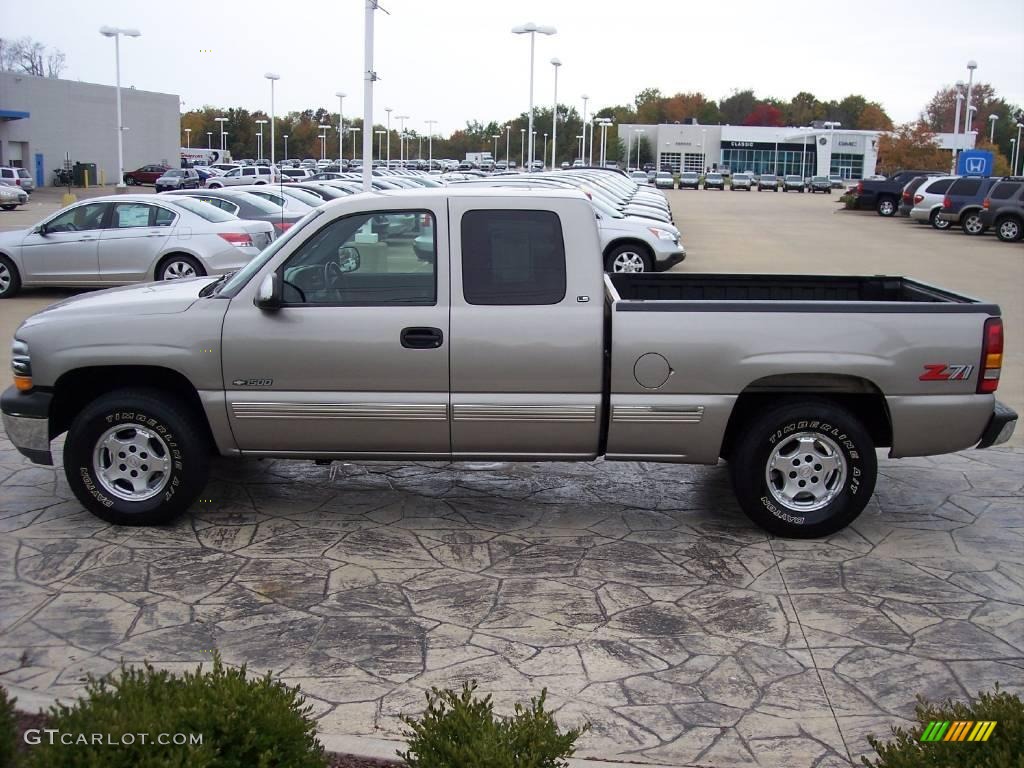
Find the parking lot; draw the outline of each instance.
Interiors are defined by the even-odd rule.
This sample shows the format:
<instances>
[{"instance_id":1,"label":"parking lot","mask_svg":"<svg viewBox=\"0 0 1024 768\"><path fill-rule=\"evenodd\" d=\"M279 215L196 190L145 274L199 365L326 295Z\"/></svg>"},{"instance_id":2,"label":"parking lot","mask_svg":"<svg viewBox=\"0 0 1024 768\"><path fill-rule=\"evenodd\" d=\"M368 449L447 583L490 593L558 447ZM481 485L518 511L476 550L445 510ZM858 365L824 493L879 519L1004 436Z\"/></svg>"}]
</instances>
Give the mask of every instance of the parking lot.
<instances>
[{"instance_id":1,"label":"parking lot","mask_svg":"<svg viewBox=\"0 0 1024 768\"><path fill-rule=\"evenodd\" d=\"M909 725L915 695L964 698L998 682L1011 691L1024 692L1024 451L1019 434L1009 446L930 459L881 460L877 494L855 525L823 541L772 539L747 521L732 499L726 468L603 462L591 464L343 464L338 469L268 460L216 463L212 481L189 517L165 529L120 529L100 522L75 502L60 469L31 466L0 437L0 669L0 680L25 702L78 693L85 672L106 673L124 659L178 669L192 667L218 649L227 662L276 671L311 697L328 748L393 756L402 714L422 710L424 689L477 679L505 711L545 686L563 724L593 723L580 745L584 758L676 766L843 766L869 751L866 734L887 735L890 725ZM842 209L834 196L701 191L667 192L689 256L677 271L904 274L1001 304L1008 346L999 397L1024 411L1024 268L1020 247ZM0 333L8 339L21 318L71 291L29 291L0 304ZM41 190L28 211L0 217L4 228L40 219L53 191Z\"/></svg>"}]
</instances>

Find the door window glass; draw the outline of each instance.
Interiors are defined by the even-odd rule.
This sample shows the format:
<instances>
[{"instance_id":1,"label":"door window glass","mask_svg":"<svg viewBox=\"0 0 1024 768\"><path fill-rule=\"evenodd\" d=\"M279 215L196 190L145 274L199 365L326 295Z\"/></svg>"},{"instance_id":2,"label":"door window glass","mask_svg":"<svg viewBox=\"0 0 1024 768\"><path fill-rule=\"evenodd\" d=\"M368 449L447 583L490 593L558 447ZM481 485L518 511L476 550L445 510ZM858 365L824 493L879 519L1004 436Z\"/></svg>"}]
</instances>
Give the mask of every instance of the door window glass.
<instances>
[{"instance_id":1,"label":"door window glass","mask_svg":"<svg viewBox=\"0 0 1024 768\"><path fill-rule=\"evenodd\" d=\"M461 225L462 243L463 293L468 304L483 305L548 305L562 302L566 292L566 268L563 236L559 216L551 211L507 210L478 210L464 213Z\"/></svg>"},{"instance_id":2,"label":"door window glass","mask_svg":"<svg viewBox=\"0 0 1024 768\"><path fill-rule=\"evenodd\" d=\"M111 227L122 229L144 227L148 227L150 219L151 207L148 205L140 203L115 203Z\"/></svg>"},{"instance_id":3,"label":"door window glass","mask_svg":"<svg viewBox=\"0 0 1024 768\"><path fill-rule=\"evenodd\" d=\"M46 225L47 232L71 232L97 229L101 227L109 205L108 203L93 203L74 207L60 214Z\"/></svg>"},{"instance_id":4,"label":"door window glass","mask_svg":"<svg viewBox=\"0 0 1024 768\"><path fill-rule=\"evenodd\" d=\"M326 225L302 244L283 267L284 288L283 297L286 304L301 305L367 306L382 305L422 306L436 304L436 243L433 214L425 211L397 211L362 214L340 218Z\"/></svg>"},{"instance_id":5,"label":"door window glass","mask_svg":"<svg viewBox=\"0 0 1024 768\"><path fill-rule=\"evenodd\" d=\"M167 226L171 226L175 218L175 214L167 209L159 207L153 207L152 221L152 225L160 227Z\"/></svg>"}]
</instances>

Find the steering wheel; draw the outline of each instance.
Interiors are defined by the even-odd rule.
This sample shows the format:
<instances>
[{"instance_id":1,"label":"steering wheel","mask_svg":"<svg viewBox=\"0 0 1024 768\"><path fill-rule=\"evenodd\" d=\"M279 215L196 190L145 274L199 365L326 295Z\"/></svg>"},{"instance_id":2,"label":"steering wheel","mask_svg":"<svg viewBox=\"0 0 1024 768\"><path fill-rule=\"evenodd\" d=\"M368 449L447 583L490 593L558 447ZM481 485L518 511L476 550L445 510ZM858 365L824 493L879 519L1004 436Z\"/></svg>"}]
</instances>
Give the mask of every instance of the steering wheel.
<instances>
[{"instance_id":1,"label":"steering wheel","mask_svg":"<svg viewBox=\"0 0 1024 768\"><path fill-rule=\"evenodd\" d=\"M327 262L324 266L324 287L333 291L338 289L338 283L341 279L343 273L340 266L336 260L332 260Z\"/></svg>"}]
</instances>

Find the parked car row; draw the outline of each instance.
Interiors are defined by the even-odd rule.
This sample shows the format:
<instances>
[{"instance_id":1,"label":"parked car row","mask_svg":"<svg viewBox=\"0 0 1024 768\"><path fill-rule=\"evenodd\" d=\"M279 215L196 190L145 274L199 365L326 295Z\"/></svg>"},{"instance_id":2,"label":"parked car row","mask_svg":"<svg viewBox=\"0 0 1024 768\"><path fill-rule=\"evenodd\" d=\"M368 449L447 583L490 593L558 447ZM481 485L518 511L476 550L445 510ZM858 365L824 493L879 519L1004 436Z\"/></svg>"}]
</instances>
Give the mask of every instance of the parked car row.
<instances>
[{"instance_id":1,"label":"parked car row","mask_svg":"<svg viewBox=\"0 0 1024 768\"><path fill-rule=\"evenodd\" d=\"M683 171L678 178L678 189L708 189L740 191L774 191L821 192L830 194L836 183L831 177L822 175L805 178L799 175L792 174L781 177L771 173L755 174L748 172L738 172L728 175L714 170L703 175L692 171ZM674 189L672 173L662 171L657 174L653 185L660 189ZM635 172L630 176L641 183L642 172ZM843 183L839 180L840 188Z\"/></svg>"}]
</instances>

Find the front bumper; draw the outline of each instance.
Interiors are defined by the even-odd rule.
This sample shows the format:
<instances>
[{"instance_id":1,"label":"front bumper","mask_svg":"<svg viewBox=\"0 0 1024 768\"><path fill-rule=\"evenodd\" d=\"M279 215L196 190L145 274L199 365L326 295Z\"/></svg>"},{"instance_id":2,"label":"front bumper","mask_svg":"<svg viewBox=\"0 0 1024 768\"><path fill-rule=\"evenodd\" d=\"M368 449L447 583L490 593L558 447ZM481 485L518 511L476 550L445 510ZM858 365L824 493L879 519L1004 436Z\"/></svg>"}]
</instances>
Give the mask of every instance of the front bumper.
<instances>
[{"instance_id":1,"label":"front bumper","mask_svg":"<svg viewBox=\"0 0 1024 768\"><path fill-rule=\"evenodd\" d=\"M666 271L675 265L685 260L686 256L686 249L680 244L678 250L668 254L660 253L656 254L655 267L655 271Z\"/></svg>"},{"instance_id":2,"label":"front bumper","mask_svg":"<svg viewBox=\"0 0 1024 768\"><path fill-rule=\"evenodd\" d=\"M50 407L53 397L52 393L36 390L27 393L19 391L13 386L5 390L0 398L0 409L5 431L15 448L34 463L52 466L53 461L50 449L49 420Z\"/></svg>"},{"instance_id":3,"label":"front bumper","mask_svg":"<svg viewBox=\"0 0 1024 768\"><path fill-rule=\"evenodd\" d=\"M1013 436L1018 415L1014 410L996 400L992 415L976 448L983 449L1007 442Z\"/></svg>"}]
</instances>

